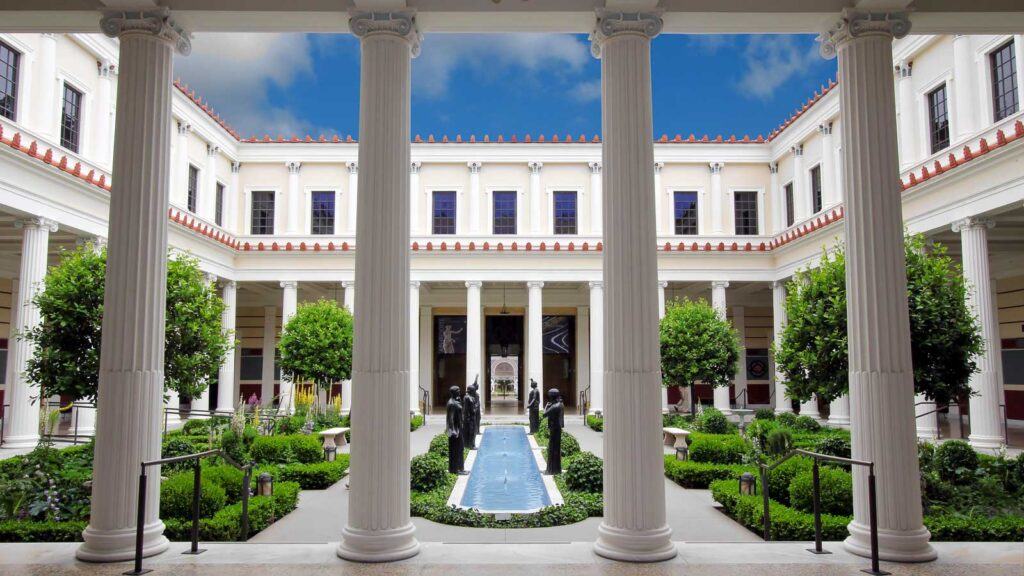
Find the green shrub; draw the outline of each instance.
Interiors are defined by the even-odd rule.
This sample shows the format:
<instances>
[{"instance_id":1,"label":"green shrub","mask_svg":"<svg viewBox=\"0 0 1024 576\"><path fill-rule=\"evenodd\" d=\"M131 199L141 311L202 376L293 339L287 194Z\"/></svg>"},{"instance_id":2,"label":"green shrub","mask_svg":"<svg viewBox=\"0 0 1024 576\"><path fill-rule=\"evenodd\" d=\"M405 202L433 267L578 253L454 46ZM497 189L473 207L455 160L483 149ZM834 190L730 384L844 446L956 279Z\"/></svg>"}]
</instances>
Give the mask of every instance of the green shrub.
<instances>
[{"instance_id":1,"label":"green shrub","mask_svg":"<svg viewBox=\"0 0 1024 576\"><path fill-rule=\"evenodd\" d=\"M580 452L580 447L577 439L570 433L563 431L561 437L561 445L560 449L563 460L566 460Z\"/></svg>"},{"instance_id":2,"label":"green shrub","mask_svg":"<svg viewBox=\"0 0 1024 576\"><path fill-rule=\"evenodd\" d=\"M183 435L203 435L208 433L210 424L208 419L189 419L184 424L181 430Z\"/></svg>"},{"instance_id":3,"label":"green shrub","mask_svg":"<svg viewBox=\"0 0 1024 576\"><path fill-rule=\"evenodd\" d=\"M564 478L567 487L572 491L598 493L603 492L603 460L590 452L580 452L568 459L568 464Z\"/></svg>"},{"instance_id":4,"label":"green shrub","mask_svg":"<svg viewBox=\"0 0 1024 576\"><path fill-rule=\"evenodd\" d=\"M445 484L448 480L448 464L447 459L433 453L428 453L415 456L412 460L410 478L412 490L420 492L429 492Z\"/></svg>"},{"instance_id":5,"label":"green shrub","mask_svg":"<svg viewBox=\"0 0 1024 576\"><path fill-rule=\"evenodd\" d=\"M732 464L717 464L694 462L689 460L685 461L677 461L673 455L666 455L664 465L666 477L684 488L699 489L707 489L712 482L719 480L730 479L735 480L744 472L750 472L757 475L757 471L754 467Z\"/></svg>"},{"instance_id":6,"label":"green shrub","mask_svg":"<svg viewBox=\"0 0 1024 576\"><path fill-rule=\"evenodd\" d=\"M756 419L747 425L745 432L746 437L752 442L763 449L767 441L768 434L772 431L778 429L777 423L772 420Z\"/></svg>"},{"instance_id":7,"label":"green shrub","mask_svg":"<svg viewBox=\"0 0 1024 576\"><path fill-rule=\"evenodd\" d=\"M781 426L791 428L795 426L798 416L792 412L782 412L777 414L775 419Z\"/></svg>"},{"instance_id":8,"label":"green shrub","mask_svg":"<svg viewBox=\"0 0 1024 576\"><path fill-rule=\"evenodd\" d=\"M275 521L291 512L297 505L299 486L292 482L275 483L273 497L254 497L249 500L248 514L249 522L249 537L259 533ZM223 508L211 518L201 518L200 523L200 539L204 541L239 541L240 535L242 504L237 503ZM164 519L166 527L165 536L174 541L188 540L190 536L191 521L179 519Z\"/></svg>"},{"instance_id":9,"label":"green shrub","mask_svg":"<svg viewBox=\"0 0 1024 576\"><path fill-rule=\"evenodd\" d=\"M172 458L196 453L201 451L195 445L188 441L180 438L172 438L163 444L161 452L161 458ZM161 465L162 474L167 475L186 470L191 470L194 465L194 461L186 461L182 462Z\"/></svg>"},{"instance_id":10,"label":"green shrub","mask_svg":"<svg viewBox=\"0 0 1024 576\"><path fill-rule=\"evenodd\" d=\"M225 491L226 497L226 503L231 504L240 501L244 478L244 473L230 465L226 465L208 466L204 466L202 470L202 479L204 482L208 481L219 486Z\"/></svg>"},{"instance_id":11,"label":"green shrub","mask_svg":"<svg viewBox=\"0 0 1024 576\"><path fill-rule=\"evenodd\" d=\"M700 416L698 416L695 422L695 426L696 430L709 434L727 434L730 430L730 425L728 419L718 410L714 408L705 408Z\"/></svg>"},{"instance_id":12,"label":"green shrub","mask_svg":"<svg viewBox=\"0 0 1024 576\"><path fill-rule=\"evenodd\" d=\"M764 443L764 452L769 455L777 457L785 455L792 449L793 445L792 434L787 429L778 428L769 432Z\"/></svg>"},{"instance_id":13,"label":"green shrub","mask_svg":"<svg viewBox=\"0 0 1024 576\"><path fill-rule=\"evenodd\" d=\"M65 522L18 520L0 521L0 542L8 543L13 542L79 542L83 540L82 534L88 523L87 521L69 521Z\"/></svg>"},{"instance_id":14,"label":"green shrub","mask_svg":"<svg viewBox=\"0 0 1024 576\"><path fill-rule=\"evenodd\" d=\"M423 426L424 422L424 417L421 415L413 415L410 421L410 431L414 431Z\"/></svg>"},{"instance_id":15,"label":"green shrub","mask_svg":"<svg viewBox=\"0 0 1024 576\"><path fill-rule=\"evenodd\" d=\"M192 507L194 479L192 474L187 472L172 476L161 484L160 493L160 517L165 518L172 518L189 519L192 515ZM224 488L204 478L201 482L200 503L200 517L208 518L224 507L226 502L226 494Z\"/></svg>"},{"instance_id":16,"label":"green shrub","mask_svg":"<svg viewBox=\"0 0 1024 576\"><path fill-rule=\"evenodd\" d=\"M277 419L274 424L274 434L279 435L290 435L300 433L305 424L306 416L297 414L289 417Z\"/></svg>"},{"instance_id":17,"label":"green shrub","mask_svg":"<svg viewBox=\"0 0 1024 576\"><path fill-rule=\"evenodd\" d=\"M763 500L761 495L740 495L737 481L721 480L713 483L710 488L714 499L741 524L758 534L763 532ZM814 515L805 513L771 500L769 506L771 521L769 538L776 541L808 541L814 539ZM823 539L833 541L844 540L848 534L847 526L850 521L849 517L822 514L821 518Z\"/></svg>"},{"instance_id":18,"label":"green shrub","mask_svg":"<svg viewBox=\"0 0 1024 576\"><path fill-rule=\"evenodd\" d=\"M311 464L324 461L324 452L318 437L310 435L304 435L303 434L288 436L290 443L290 448L295 460L300 463Z\"/></svg>"},{"instance_id":19,"label":"green shrub","mask_svg":"<svg viewBox=\"0 0 1024 576\"><path fill-rule=\"evenodd\" d=\"M811 470L813 463L811 459L803 456L796 456L783 462L773 469L768 474L769 497L783 504L789 505L789 490L792 480L801 473Z\"/></svg>"},{"instance_id":20,"label":"green shrub","mask_svg":"<svg viewBox=\"0 0 1024 576\"><path fill-rule=\"evenodd\" d=\"M720 464L738 464L742 462L744 454L748 452L749 448L745 440L740 436L728 434L691 434L692 441L689 448L689 458L696 462L706 462Z\"/></svg>"},{"instance_id":21,"label":"green shrub","mask_svg":"<svg viewBox=\"0 0 1024 576\"><path fill-rule=\"evenodd\" d=\"M429 447L428 452L439 456L445 459L448 457L448 438L445 432L434 436L431 441Z\"/></svg>"},{"instance_id":22,"label":"green shrub","mask_svg":"<svg viewBox=\"0 0 1024 576\"><path fill-rule=\"evenodd\" d=\"M774 421L776 417L774 410L771 408L757 408L754 413L754 419L757 420L770 421Z\"/></svg>"},{"instance_id":23,"label":"green shrub","mask_svg":"<svg viewBox=\"0 0 1024 576\"><path fill-rule=\"evenodd\" d=\"M946 516L924 516L924 525L931 533L931 541L986 541L1021 542L1024 538L1024 516L1015 515L998 517L944 515Z\"/></svg>"},{"instance_id":24,"label":"green shrub","mask_svg":"<svg viewBox=\"0 0 1024 576\"><path fill-rule=\"evenodd\" d=\"M280 482L296 482L304 490L319 490L326 489L339 481L344 477L349 465L349 459L347 454L339 454L334 462L323 461L315 463L296 463L265 469L260 469L260 472L269 472L273 478L275 483Z\"/></svg>"},{"instance_id":25,"label":"green shrub","mask_svg":"<svg viewBox=\"0 0 1024 576\"><path fill-rule=\"evenodd\" d=\"M250 448L250 452L251 458L260 464L285 464L293 460L293 456L291 448L290 436L260 436L255 439Z\"/></svg>"},{"instance_id":26,"label":"green shrub","mask_svg":"<svg viewBox=\"0 0 1024 576\"><path fill-rule=\"evenodd\" d=\"M221 448L225 453L229 457L239 464L244 464L249 458L249 451L253 443L259 435L254 428L247 426L241 435L230 429L225 430L221 436Z\"/></svg>"},{"instance_id":27,"label":"green shrub","mask_svg":"<svg viewBox=\"0 0 1024 576\"><path fill-rule=\"evenodd\" d=\"M836 435L830 435L819 440L815 446L814 451L818 453L828 455L845 458L851 458L851 447L849 439Z\"/></svg>"},{"instance_id":28,"label":"green shrub","mask_svg":"<svg viewBox=\"0 0 1024 576\"><path fill-rule=\"evenodd\" d=\"M939 445L935 451L934 460L934 468L942 480L956 484L969 484L975 479L975 471L978 466L978 455L968 443L960 440L951 440Z\"/></svg>"},{"instance_id":29,"label":"green shrub","mask_svg":"<svg viewBox=\"0 0 1024 576\"><path fill-rule=\"evenodd\" d=\"M586 422L587 426L596 431L601 432L603 431L603 418L595 415L586 415Z\"/></svg>"},{"instance_id":30,"label":"green shrub","mask_svg":"<svg viewBox=\"0 0 1024 576\"><path fill-rule=\"evenodd\" d=\"M792 426L795 430L807 432L816 432L822 429L821 423L809 416L798 416Z\"/></svg>"},{"instance_id":31,"label":"green shrub","mask_svg":"<svg viewBox=\"0 0 1024 576\"><path fill-rule=\"evenodd\" d=\"M663 423L663 427L671 427L688 429L693 427L694 419L692 415L668 414L662 414Z\"/></svg>"},{"instance_id":32,"label":"green shrub","mask_svg":"<svg viewBox=\"0 0 1024 576\"><path fill-rule=\"evenodd\" d=\"M853 498L852 493L852 476L844 470L827 466L819 467L820 495L821 511L825 514L848 516L852 515ZM798 510L813 513L813 472L805 471L794 477L790 484L789 491L790 506Z\"/></svg>"}]
</instances>

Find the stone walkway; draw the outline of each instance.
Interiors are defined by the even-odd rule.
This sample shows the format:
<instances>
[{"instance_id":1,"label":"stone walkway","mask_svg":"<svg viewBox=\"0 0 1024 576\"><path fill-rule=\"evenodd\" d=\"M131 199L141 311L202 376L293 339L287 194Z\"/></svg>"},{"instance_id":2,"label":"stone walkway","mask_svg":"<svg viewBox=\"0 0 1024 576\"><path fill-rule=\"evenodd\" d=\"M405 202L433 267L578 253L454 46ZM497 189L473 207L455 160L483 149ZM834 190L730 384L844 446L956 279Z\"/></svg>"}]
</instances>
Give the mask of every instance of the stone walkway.
<instances>
[{"instance_id":1,"label":"stone walkway","mask_svg":"<svg viewBox=\"0 0 1024 576\"><path fill-rule=\"evenodd\" d=\"M250 542L273 543L305 543L338 541L347 517L349 493L343 480L326 490L302 490L297 509L251 539ZM692 542L758 542L762 539L722 513L711 498L709 491L684 489L665 479L667 520L673 531L673 540ZM488 529L459 527L440 524L420 518L413 518L420 542L467 543L525 543L590 542L596 540L601 518L590 518L580 523L559 527L524 529ZM582 449L599 455L603 453L602 435L584 426L582 417L566 416L566 429L578 439ZM429 416L427 424L411 434L411 455L426 453L432 438L445 430L442 415ZM484 418L485 422L511 423L521 421L514 417Z\"/></svg>"}]
</instances>

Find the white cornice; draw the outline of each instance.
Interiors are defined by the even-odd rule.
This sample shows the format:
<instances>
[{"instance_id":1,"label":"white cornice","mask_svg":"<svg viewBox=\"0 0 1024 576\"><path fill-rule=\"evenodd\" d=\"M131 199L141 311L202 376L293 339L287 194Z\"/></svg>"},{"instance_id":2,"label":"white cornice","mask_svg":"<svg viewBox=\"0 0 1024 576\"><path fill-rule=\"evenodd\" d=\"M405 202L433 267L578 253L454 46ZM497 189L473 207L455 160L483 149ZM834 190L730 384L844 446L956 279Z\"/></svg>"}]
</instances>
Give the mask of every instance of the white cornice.
<instances>
[{"instance_id":1,"label":"white cornice","mask_svg":"<svg viewBox=\"0 0 1024 576\"><path fill-rule=\"evenodd\" d=\"M177 89L172 88L172 116L185 122L191 126L193 131L205 141L218 147L221 153L231 161L239 161L239 143L208 115L200 109Z\"/></svg>"},{"instance_id":2,"label":"white cornice","mask_svg":"<svg viewBox=\"0 0 1024 576\"><path fill-rule=\"evenodd\" d=\"M938 35L910 35L893 42L893 59L894 65L905 60L913 60L915 56L937 42L944 38L944 36ZM914 22L914 18L911 14L911 21Z\"/></svg>"},{"instance_id":3,"label":"white cornice","mask_svg":"<svg viewBox=\"0 0 1024 576\"><path fill-rule=\"evenodd\" d=\"M119 44L117 40L110 38L98 33L98 25L96 34L86 34L82 33L70 34L69 37L83 48L88 51L98 60L102 61L106 60L114 64L118 64L119 52Z\"/></svg>"},{"instance_id":4,"label":"white cornice","mask_svg":"<svg viewBox=\"0 0 1024 576\"><path fill-rule=\"evenodd\" d=\"M785 128L771 143L770 158L764 161L777 162L790 153L791 149L816 133L819 125L828 122L836 122L840 113L840 105L839 92L842 86L836 86L817 102L807 110L806 109L793 124Z\"/></svg>"}]
</instances>

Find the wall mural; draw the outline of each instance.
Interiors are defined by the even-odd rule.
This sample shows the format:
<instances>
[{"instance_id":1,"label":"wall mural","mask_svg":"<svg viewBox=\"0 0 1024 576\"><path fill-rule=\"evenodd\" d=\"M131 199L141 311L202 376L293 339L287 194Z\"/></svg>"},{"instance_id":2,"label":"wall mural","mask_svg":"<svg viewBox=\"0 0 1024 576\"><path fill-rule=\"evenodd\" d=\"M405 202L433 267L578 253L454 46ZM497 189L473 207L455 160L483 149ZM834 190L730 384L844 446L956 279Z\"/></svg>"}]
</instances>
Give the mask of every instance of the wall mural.
<instances>
[{"instance_id":1,"label":"wall mural","mask_svg":"<svg viewBox=\"0 0 1024 576\"><path fill-rule=\"evenodd\" d=\"M440 316L436 318L437 324L436 337L437 335L437 352L440 354L465 354L466 350L466 332L467 322L465 316Z\"/></svg>"}]
</instances>

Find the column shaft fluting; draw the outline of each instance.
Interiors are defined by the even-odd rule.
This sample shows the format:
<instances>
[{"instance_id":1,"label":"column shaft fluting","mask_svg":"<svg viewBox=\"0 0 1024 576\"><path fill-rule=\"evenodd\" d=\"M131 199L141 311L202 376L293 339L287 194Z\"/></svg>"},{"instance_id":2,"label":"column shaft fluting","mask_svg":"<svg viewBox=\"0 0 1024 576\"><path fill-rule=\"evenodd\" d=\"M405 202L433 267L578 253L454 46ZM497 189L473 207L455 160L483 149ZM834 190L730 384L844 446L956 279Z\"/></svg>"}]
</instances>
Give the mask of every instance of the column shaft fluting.
<instances>
[{"instance_id":1,"label":"column shaft fluting","mask_svg":"<svg viewBox=\"0 0 1024 576\"><path fill-rule=\"evenodd\" d=\"M599 13L593 48L601 60L602 92L604 228L605 240L603 275L606 292L604 302L605 421L604 444L604 514L594 551L607 558L630 561L661 561L677 555L666 520L661 433L661 380L658 320L656 230L653 190L653 144L650 41L661 29L661 18L651 14Z\"/></svg>"},{"instance_id":2,"label":"column shaft fluting","mask_svg":"<svg viewBox=\"0 0 1024 576\"><path fill-rule=\"evenodd\" d=\"M235 375L235 355L236 341L235 337L237 284L233 281L228 281L223 284L222 297L225 307L221 320L222 331L227 335L229 346L219 370L218 379L218 390L216 410L222 412L233 411L238 398Z\"/></svg>"},{"instance_id":3,"label":"column shaft fluting","mask_svg":"<svg viewBox=\"0 0 1024 576\"><path fill-rule=\"evenodd\" d=\"M590 363L590 413L604 412L604 305L603 282L589 282L590 302Z\"/></svg>"},{"instance_id":4,"label":"column shaft fluting","mask_svg":"<svg viewBox=\"0 0 1024 576\"><path fill-rule=\"evenodd\" d=\"M420 281L411 281L409 285L410 318L409 337L409 352L410 376L409 380L410 404L410 411L420 413L420 392L419 388L420 372L419 364L420 360Z\"/></svg>"},{"instance_id":5,"label":"column shaft fluting","mask_svg":"<svg viewBox=\"0 0 1024 576\"><path fill-rule=\"evenodd\" d=\"M350 414L352 403L352 379L342 381L341 392L341 410L342 414ZM354 317L355 315L355 282L342 282L344 292L343 297L344 305Z\"/></svg>"},{"instance_id":6,"label":"column shaft fluting","mask_svg":"<svg viewBox=\"0 0 1024 576\"><path fill-rule=\"evenodd\" d=\"M279 284L282 288L282 317L281 334L283 335L286 330L288 322L295 315L297 308L297 282L293 281L284 281ZM282 374L280 380L279 403L279 409L285 413L290 414L294 412L294 391L295 383L292 379Z\"/></svg>"},{"instance_id":7,"label":"column shaft fluting","mask_svg":"<svg viewBox=\"0 0 1024 576\"><path fill-rule=\"evenodd\" d=\"M466 376L465 385L469 386L474 380L482 377L481 357L482 353L481 290L483 284L479 281L469 281L465 283L467 290L467 309L466 318L467 322L466 335Z\"/></svg>"},{"instance_id":8,"label":"column shaft fluting","mask_svg":"<svg viewBox=\"0 0 1024 576\"><path fill-rule=\"evenodd\" d=\"M409 345L409 266L410 262L409 205L411 58L419 43L413 18L405 13L353 13L349 27L361 39L359 180L356 267L356 281L366 288L356 293L352 411L352 443L349 513L336 554L348 560L378 562L405 559L418 553L419 547L410 518Z\"/></svg>"},{"instance_id":9,"label":"column shaft fluting","mask_svg":"<svg viewBox=\"0 0 1024 576\"><path fill-rule=\"evenodd\" d=\"M725 320L727 317L727 310L726 289L730 284L725 281L716 281L712 283L712 306L718 314L721 319ZM730 385L718 387L713 388L713 403L715 408L727 415L731 414Z\"/></svg>"},{"instance_id":10,"label":"column shaft fluting","mask_svg":"<svg viewBox=\"0 0 1024 576\"><path fill-rule=\"evenodd\" d=\"M777 350L781 345L782 337L787 318L786 313L786 290L784 281L772 281L773 308L773 342ZM786 396L787 392L785 376L780 369L779 365L773 358L774 374L774 401L776 413L787 412L792 412L792 401Z\"/></svg>"},{"instance_id":11,"label":"column shaft fluting","mask_svg":"<svg viewBox=\"0 0 1024 576\"><path fill-rule=\"evenodd\" d=\"M546 389L544 385L543 370L543 289L544 283L539 281L527 282L528 292L527 323L527 368L528 378L536 381L542 396L542 402L546 402ZM524 407L528 396L524 394ZM529 381L525 384L529 387Z\"/></svg>"}]
</instances>

